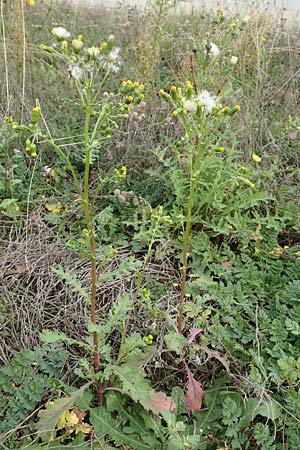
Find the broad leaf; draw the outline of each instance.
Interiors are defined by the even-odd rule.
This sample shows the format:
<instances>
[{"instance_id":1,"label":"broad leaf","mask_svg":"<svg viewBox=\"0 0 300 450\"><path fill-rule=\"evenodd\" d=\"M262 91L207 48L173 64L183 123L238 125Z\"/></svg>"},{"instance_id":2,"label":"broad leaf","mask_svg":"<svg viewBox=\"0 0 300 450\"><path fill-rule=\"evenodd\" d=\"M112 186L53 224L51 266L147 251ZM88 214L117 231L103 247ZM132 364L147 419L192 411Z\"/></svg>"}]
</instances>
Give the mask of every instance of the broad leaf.
<instances>
[{"instance_id":1,"label":"broad leaf","mask_svg":"<svg viewBox=\"0 0 300 450\"><path fill-rule=\"evenodd\" d=\"M118 420L113 418L105 409L104 407L98 407L100 408L95 408L90 411L90 421L93 426L96 435L99 440L103 439L107 435L114 441L117 446L126 445L135 450L153 450L153 447L144 443L139 436L133 433L129 434L123 432L122 425Z\"/></svg>"},{"instance_id":2,"label":"broad leaf","mask_svg":"<svg viewBox=\"0 0 300 450\"><path fill-rule=\"evenodd\" d=\"M135 401L141 403L144 408L157 415L164 411L173 411L176 406L171 397L166 396L163 392L156 392L151 388L142 371L135 367L124 365L119 366L109 366L112 371L117 375L122 384L124 391Z\"/></svg>"},{"instance_id":3,"label":"broad leaf","mask_svg":"<svg viewBox=\"0 0 300 450\"><path fill-rule=\"evenodd\" d=\"M188 379L186 397L186 403L188 414L192 411L200 411L202 406L202 401L204 393L204 391L202 388L201 384L197 381L196 380L193 375L189 368L187 368Z\"/></svg>"},{"instance_id":4,"label":"broad leaf","mask_svg":"<svg viewBox=\"0 0 300 450\"><path fill-rule=\"evenodd\" d=\"M154 392L149 396L148 401L143 404L143 405L146 410L150 410L153 414L158 415L164 411L165 410L169 411L173 411L177 407L176 406L172 398L166 395L165 393L161 392L156 392L152 391Z\"/></svg>"}]
</instances>

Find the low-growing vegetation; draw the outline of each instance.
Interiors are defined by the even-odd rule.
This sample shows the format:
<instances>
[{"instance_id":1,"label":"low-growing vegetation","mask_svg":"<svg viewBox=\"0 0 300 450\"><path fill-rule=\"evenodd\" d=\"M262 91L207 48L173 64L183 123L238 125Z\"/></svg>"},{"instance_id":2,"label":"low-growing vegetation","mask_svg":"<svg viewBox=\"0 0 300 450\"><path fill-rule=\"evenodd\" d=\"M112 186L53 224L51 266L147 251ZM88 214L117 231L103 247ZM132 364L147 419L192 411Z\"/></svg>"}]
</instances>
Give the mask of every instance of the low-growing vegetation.
<instances>
[{"instance_id":1,"label":"low-growing vegetation","mask_svg":"<svg viewBox=\"0 0 300 450\"><path fill-rule=\"evenodd\" d=\"M0 446L4 449L42 450L46 449L221 450L295 450L300 448L299 416L300 398L300 247L298 182L300 172L299 31L293 22L258 11L239 16L226 9L177 11L179 1L153 0L144 10L128 7L117 8L78 6L65 3L1 1L1 68L4 75L1 88L0 219L1 234L0 293Z\"/></svg>"}]
</instances>

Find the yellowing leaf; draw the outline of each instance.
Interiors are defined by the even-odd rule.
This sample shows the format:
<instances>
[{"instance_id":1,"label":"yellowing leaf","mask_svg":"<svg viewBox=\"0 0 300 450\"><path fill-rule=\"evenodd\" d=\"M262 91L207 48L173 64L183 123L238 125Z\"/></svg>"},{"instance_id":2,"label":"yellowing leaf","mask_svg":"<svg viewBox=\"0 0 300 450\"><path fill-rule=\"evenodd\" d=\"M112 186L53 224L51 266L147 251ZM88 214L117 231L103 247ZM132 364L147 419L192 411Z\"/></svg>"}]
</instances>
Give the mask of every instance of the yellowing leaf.
<instances>
[{"instance_id":1,"label":"yellowing leaf","mask_svg":"<svg viewBox=\"0 0 300 450\"><path fill-rule=\"evenodd\" d=\"M45 208L50 212L54 214L59 214L61 212L62 206L61 202L58 202L54 203L47 203L45 204Z\"/></svg>"},{"instance_id":2,"label":"yellowing leaf","mask_svg":"<svg viewBox=\"0 0 300 450\"><path fill-rule=\"evenodd\" d=\"M258 163L259 162L261 162L261 157L258 155L254 153L252 155L252 160Z\"/></svg>"},{"instance_id":3,"label":"yellowing leaf","mask_svg":"<svg viewBox=\"0 0 300 450\"><path fill-rule=\"evenodd\" d=\"M64 411L60 416L57 422L56 427L57 429L61 429L65 427L70 415L70 413L67 409L67 411Z\"/></svg>"},{"instance_id":4,"label":"yellowing leaf","mask_svg":"<svg viewBox=\"0 0 300 450\"><path fill-rule=\"evenodd\" d=\"M75 432L77 435L80 431L81 432L85 434L89 434L91 433L93 428L89 425L85 423L82 423L80 424L76 427Z\"/></svg>"},{"instance_id":5,"label":"yellowing leaf","mask_svg":"<svg viewBox=\"0 0 300 450\"><path fill-rule=\"evenodd\" d=\"M74 411L71 411L69 414L68 419L65 426L68 427L74 427L79 424L80 419L79 418Z\"/></svg>"}]
</instances>

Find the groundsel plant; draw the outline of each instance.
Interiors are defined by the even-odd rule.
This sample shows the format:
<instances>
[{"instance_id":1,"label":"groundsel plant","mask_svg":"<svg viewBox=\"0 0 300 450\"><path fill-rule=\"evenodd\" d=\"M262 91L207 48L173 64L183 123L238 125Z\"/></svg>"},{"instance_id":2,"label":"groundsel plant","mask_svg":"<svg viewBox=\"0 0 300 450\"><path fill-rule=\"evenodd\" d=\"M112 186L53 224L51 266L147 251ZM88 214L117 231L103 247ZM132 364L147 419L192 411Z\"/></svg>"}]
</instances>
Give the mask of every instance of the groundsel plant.
<instances>
[{"instance_id":1,"label":"groundsel plant","mask_svg":"<svg viewBox=\"0 0 300 450\"><path fill-rule=\"evenodd\" d=\"M89 245L89 253L88 258L91 262L91 288L88 300L90 307L91 320L94 330L91 334L93 338L93 361L98 400L99 404L103 403L103 389L100 382L96 376L100 370L99 347L98 334L95 330L96 324L96 298L97 282L96 249L94 225L93 208L98 192L97 187L92 195L89 186L92 153L94 148L111 137L114 129L118 128L117 120L128 119L128 113L132 105L138 105L143 99L143 87L140 83L129 80L122 82L118 93L108 93L105 89L107 81L112 73L118 72L121 67L120 48L115 46L115 37L112 35L98 46L85 46L82 34L72 40L71 33L62 27L56 27L51 31L58 43L52 46L41 44L40 49L61 61L64 72L72 79L77 91L84 116L82 157L84 161L84 175L78 173L72 163L72 159L63 146L60 146L52 136L39 105L33 108L31 121L30 125L21 125L17 123L9 116L8 121L11 127L26 136L26 151L29 158L38 158L42 142L49 144L57 153L60 158L66 165L73 178L74 184L80 199ZM126 178L126 166L115 170L115 174L118 180ZM103 187L103 180L98 179L99 186ZM52 170L47 167L45 171Z\"/></svg>"},{"instance_id":2,"label":"groundsel plant","mask_svg":"<svg viewBox=\"0 0 300 450\"><path fill-rule=\"evenodd\" d=\"M240 106L223 106L219 101L218 97L205 90L198 92L197 87L193 85L190 81L186 81L185 85L179 86L171 86L169 93L161 89L160 94L172 107L172 116L180 121L183 128L183 135L180 142L181 151L180 158L184 158L185 164L188 190L185 216L182 219L182 229L183 233L182 244L182 269L181 288L178 311L178 332L182 334L183 328L183 315L186 290L189 249L191 242L193 221L197 212L197 206L195 203L197 191L201 188L201 163L213 149L221 154L226 150L222 147L216 148L215 144L220 126L236 113L240 110ZM251 181L244 179L246 184L250 185Z\"/></svg>"}]
</instances>

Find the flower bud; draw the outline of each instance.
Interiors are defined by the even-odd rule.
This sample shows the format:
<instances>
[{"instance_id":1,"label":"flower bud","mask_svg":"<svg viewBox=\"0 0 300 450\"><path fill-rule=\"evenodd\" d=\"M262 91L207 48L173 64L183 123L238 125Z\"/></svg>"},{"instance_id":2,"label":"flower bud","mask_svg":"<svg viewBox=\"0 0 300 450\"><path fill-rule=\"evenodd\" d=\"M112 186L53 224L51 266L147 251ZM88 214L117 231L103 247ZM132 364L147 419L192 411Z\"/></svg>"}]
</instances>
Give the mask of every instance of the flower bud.
<instances>
[{"instance_id":1,"label":"flower bud","mask_svg":"<svg viewBox=\"0 0 300 450\"><path fill-rule=\"evenodd\" d=\"M38 123L40 119L41 115L41 109L38 105L37 107L34 107L32 111L31 123L34 124Z\"/></svg>"},{"instance_id":2,"label":"flower bud","mask_svg":"<svg viewBox=\"0 0 300 450\"><path fill-rule=\"evenodd\" d=\"M74 39L72 42L72 46L75 53L79 53L81 50L83 46L83 44L82 40L78 39Z\"/></svg>"},{"instance_id":3,"label":"flower bud","mask_svg":"<svg viewBox=\"0 0 300 450\"><path fill-rule=\"evenodd\" d=\"M97 47L94 46L90 47L86 49L86 53L90 59L97 60L98 56L99 56L100 50L98 47Z\"/></svg>"}]
</instances>

